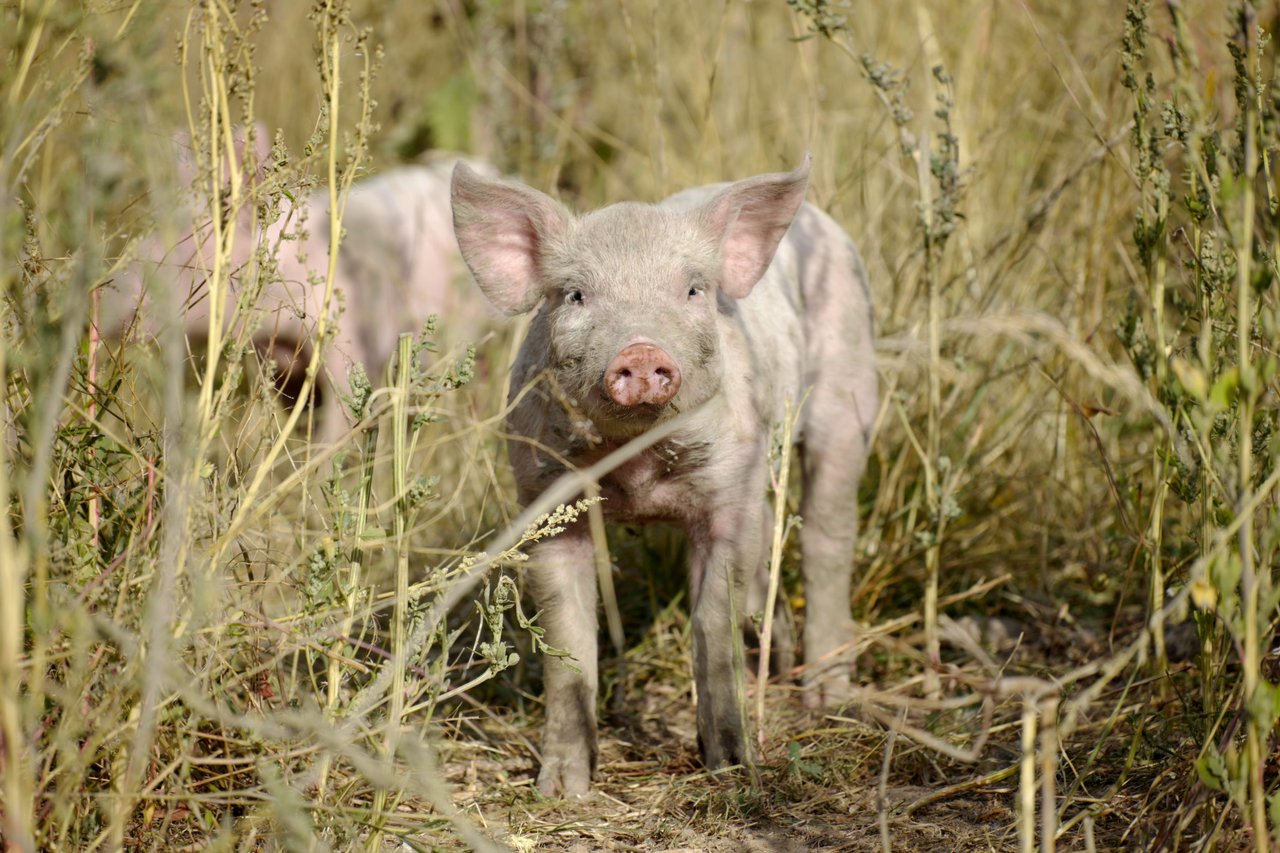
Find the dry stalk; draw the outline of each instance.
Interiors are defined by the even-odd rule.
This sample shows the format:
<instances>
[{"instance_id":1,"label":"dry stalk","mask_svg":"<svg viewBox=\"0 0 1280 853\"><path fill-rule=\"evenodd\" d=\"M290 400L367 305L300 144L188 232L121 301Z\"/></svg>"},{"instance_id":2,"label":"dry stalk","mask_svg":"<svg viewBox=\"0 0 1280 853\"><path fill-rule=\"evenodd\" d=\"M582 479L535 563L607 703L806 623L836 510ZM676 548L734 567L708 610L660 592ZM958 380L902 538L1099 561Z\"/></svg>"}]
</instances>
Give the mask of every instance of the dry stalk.
<instances>
[{"instance_id":1,"label":"dry stalk","mask_svg":"<svg viewBox=\"0 0 1280 853\"><path fill-rule=\"evenodd\" d=\"M1270 848L1270 835L1267 824L1263 750L1274 724L1273 719L1265 719L1254 700L1262 677L1260 670L1260 619L1271 620L1259 612L1261 583L1254 562L1253 512L1242 507L1237 513L1239 517L1238 552L1241 565L1240 588L1244 625L1242 670L1244 698L1248 712L1246 739L1249 815L1255 851L1263 853ZM1241 377L1252 376L1253 318L1251 263L1253 253L1254 209L1254 181L1258 171L1255 97L1246 97L1243 121L1244 177L1240 203L1241 234L1237 248L1237 357ZM1253 477L1254 410L1258 392L1247 384L1238 418L1238 468L1240 499L1242 505ZM1244 3L1240 13L1244 18L1246 85L1252 88L1252 81L1248 79L1257 65L1257 25L1251 5Z\"/></svg>"},{"instance_id":2,"label":"dry stalk","mask_svg":"<svg viewBox=\"0 0 1280 853\"><path fill-rule=\"evenodd\" d=\"M593 501L588 510L588 518L594 546L597 578L606 618L611 643L620 668L619 679L625 681L625 642L622 623L613 578L612 565L602 507L600 501L598 482L593 481L585 487L585 495ZM620 702L622 695L620 691L617 695Z\"/></svg>"},{"instance_id":3,"label":"dry stalk","mask_svg":"<svg viewBox=\"0 0 1280 853\"><path fill-rule=\"evenodd\" d=\"M780 585L782 553L788 529L786 521L786 509L795 422L804 404L803 398L793 411L791 400L786 401L781 429L780 462L776 477L771 470L774 511L768 585L763 613L756 684L755 721L758 744L762 750L765 744L764 710L776 604Z\"/></svg>"},{"instance_id":4,"label":"dry stalk","mask_svg":"<svg viewBox=\"0 0 1280 853\"><path fill-rule=\"evenodd\" d=\"M891 853L892 847L889 825L888 792L889 779L892 766L892 759L894 747L899 729L895 727L890 729L885 741L883 752L882 763L877 792L877 804L878 820L882 850L886 853ZM906 709L904 708L900 713L898 721L899 726L905 723Z\"/></svg>"},{"instance_id":5,"label":"dry stalk","mask_svg":"<svg viewBox=\"0 0 1280 853\"><path fill-rule=\"evenodd\" d=\"M0 513L0 730L3 734L0 751L3 758L4 834L18 850L35 850L35 829L33 795L34 758L24 746L27 742L22 721L23 619L28 562L22 549L14 536L8 511ZM0 506L9 506L10 494L9 473L12 469L7 458L8 442L0 442ZM6 346L0 342L0 376L4 375L7 358Z\"/></svg>"}]
</instances>

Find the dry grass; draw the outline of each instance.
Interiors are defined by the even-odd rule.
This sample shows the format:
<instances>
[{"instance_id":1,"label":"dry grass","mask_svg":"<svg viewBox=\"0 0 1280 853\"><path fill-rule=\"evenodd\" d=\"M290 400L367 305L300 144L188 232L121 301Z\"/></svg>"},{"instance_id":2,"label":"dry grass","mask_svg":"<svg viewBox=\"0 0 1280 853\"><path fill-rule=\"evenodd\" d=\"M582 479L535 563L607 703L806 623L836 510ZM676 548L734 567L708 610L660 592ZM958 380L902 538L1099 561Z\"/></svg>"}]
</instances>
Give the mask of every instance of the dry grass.
<instances>
[{"instance_id":1,"label":"dry grass","mask_svg":"<svg viewBox=\"0 0 1280 853\"><path fill-rule=\"evenodd\" d=\"M4 400L0 471L0 830L7 849L512 848L523 850L1088 849L1266 849L1276 842L1274 727L1280 708L1274 654L1277 472L1276 99L1243 85L1228 46L1267 84L1276 54L1236 3L1167 0L1148 9L1149 37L1111 0L1051 4L926 0L845 8L825 3L564 2L395 4L272 2L268 4L10 4L0 38L0 203ZM539 518L578 486L523 515L513 505L501 449L506 330L484 343L475 379L454 351L390 376L338 454L306 442L309 408L281 409L244 337L216 340L193 358L180 334L102 342L90 331L102 290L118 280L145 236L182 228L170 136L185 127L201 142L200 169L223 170L231 129L256 117L280 132L274 168L241 193L236 182L209 209L269 218L281 197L322 187L339 203L351 181L439 146L465 148L582 208L785 167L814 152L811 198L849 228L872 273L884 405L863 494L855 605L862 635L859 701L840 715L806 715L786 678L766 690L760 773L708 776L696 762L679 541L662 530L613 538L626 661L604 661L602 782L586 802L545 801L535 794L539 638L519 600L518 544L557 522ZM794 543L780 542L782 573L798 606Z\"/></svg>"}]
</instances>

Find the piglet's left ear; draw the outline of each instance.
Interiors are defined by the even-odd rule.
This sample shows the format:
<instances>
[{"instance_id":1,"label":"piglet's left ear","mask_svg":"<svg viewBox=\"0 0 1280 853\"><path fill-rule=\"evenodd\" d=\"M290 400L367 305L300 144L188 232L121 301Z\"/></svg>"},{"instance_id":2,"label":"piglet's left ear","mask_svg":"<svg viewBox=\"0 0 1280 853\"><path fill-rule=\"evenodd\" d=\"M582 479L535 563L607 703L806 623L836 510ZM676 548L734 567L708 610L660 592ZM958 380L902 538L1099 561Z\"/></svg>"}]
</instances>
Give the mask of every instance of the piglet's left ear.
<instances>
[{"instance_id":1,"label":"piglet's left ear","mask_svg":"<svg viewBox=\"0 0 1280 853\"><path fill-rule=\"evenodd\" d=\"M702 208L700 217L711 236L719 240L722 266L721 290L733 298L744 298L768 269L779 244L804 200L812 157L807 152L802 164L792 172L762 175L737 182L724 189Z\"/></svg>"}]
</instances>

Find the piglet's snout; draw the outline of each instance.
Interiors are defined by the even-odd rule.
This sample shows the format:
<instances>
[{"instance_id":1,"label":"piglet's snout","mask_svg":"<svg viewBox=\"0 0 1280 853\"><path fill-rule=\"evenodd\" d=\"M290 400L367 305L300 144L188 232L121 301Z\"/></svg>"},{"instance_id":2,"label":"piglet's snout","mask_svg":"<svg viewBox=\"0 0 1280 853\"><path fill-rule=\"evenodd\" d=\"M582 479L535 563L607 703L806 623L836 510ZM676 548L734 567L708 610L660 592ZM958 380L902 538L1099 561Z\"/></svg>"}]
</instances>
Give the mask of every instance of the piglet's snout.
<instances>
[{"instance_id":1,"label":"piglet's snout","mask_svg":"<svg viewBox=\"0 0 1280 853\"><path fill-rule=\"evenodd\" d=\"M668 403L678 392L681 382L681 374L673 358L661 348L648 343L638 343L627 346L615 356L605 373L604 384L609 397L617 404L628 407L644 404L661 405Z\"/></svg>"}]
</instances>

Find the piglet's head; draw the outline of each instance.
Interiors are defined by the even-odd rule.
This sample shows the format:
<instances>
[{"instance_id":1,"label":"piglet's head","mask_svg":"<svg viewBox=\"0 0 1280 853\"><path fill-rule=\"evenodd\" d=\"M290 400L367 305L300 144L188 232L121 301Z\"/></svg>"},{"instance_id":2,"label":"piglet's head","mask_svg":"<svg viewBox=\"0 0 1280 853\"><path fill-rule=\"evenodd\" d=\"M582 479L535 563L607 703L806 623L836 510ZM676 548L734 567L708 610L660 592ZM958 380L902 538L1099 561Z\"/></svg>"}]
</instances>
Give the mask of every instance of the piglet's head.
<instances>
[{"instance_id":1,"label":"piglet's head","mask_svg":"<svg viewBox=\"0 0 1280 853\"><path fill-rule=\"evenodd\" d=\"M804 198L809 169L809 159L791 173L762 175L691 196L693 201L659 206L622 202L577 218L550 197L519 183L482 178L461 162L453 172L452 197L455 231L461 252L485 296L501 311L514 316L541 307L525 348L535 347L569 399L592 419L603 434L623 437L636 434L662 418L705 403L719 392L724 371L720 343L720 324L762 278Z\"/></svg>"}]
</instances>

